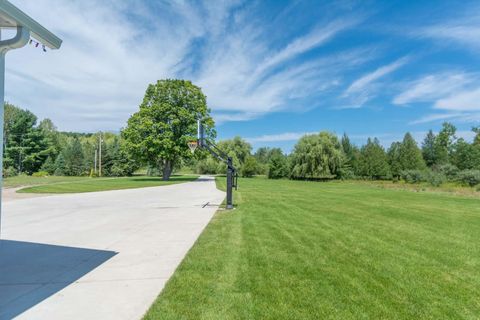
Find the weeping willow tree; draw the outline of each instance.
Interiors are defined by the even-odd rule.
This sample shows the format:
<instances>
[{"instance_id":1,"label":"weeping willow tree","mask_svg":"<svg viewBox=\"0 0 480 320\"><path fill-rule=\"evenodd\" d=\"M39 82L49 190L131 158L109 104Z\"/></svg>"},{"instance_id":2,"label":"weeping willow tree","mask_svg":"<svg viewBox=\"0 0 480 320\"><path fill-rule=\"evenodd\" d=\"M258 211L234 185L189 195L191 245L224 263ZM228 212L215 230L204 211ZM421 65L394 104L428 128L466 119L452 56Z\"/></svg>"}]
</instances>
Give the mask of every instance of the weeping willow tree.
<instances>
[{"instance_id":1,"label":"weeping willow tree","mask_svg":"<svg viewBox=\"0 0 480 320\"><path fill-rule=\"evenodd\" d=\"M338 177L346 161L346 159L340 143L336 135L328 132L321 132L317 134L306 135L300 139L294 148L291 158L291 176L295 179L332 179Z\"/></svg>"}]
</instances>

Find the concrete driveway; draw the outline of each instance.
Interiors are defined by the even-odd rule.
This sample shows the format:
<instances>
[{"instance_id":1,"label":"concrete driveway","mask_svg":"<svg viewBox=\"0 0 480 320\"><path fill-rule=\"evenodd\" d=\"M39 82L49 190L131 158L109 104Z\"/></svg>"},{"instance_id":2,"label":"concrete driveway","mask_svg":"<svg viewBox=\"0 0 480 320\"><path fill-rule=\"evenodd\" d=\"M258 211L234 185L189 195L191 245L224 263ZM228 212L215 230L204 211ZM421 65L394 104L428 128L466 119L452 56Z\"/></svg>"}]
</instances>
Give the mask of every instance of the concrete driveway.
<instances>
[{"instance_id":1,"label":"concrete driveway","mask_svg":"<svg viewBox=\"0 0 480 320\"><path fill-rule=\"evenodd\" d=\"M160 292L169 278L209 221L224 198L224 193L216 189L213 178L202 177L194 182L159 187L55 196L9 201L4 203L2 231L0 245L0 319L94 319L140 319Z\"/></svg>"}]
</instances>

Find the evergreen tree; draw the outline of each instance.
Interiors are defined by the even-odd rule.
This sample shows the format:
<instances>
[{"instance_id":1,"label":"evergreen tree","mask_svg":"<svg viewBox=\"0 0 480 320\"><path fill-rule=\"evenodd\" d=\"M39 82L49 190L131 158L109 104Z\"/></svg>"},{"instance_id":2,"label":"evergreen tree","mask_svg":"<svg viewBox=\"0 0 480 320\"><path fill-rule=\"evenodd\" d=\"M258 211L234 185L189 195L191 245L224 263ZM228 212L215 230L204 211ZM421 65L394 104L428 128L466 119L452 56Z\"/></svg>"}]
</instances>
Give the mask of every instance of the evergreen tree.
<instances>
[{"instance_id":1,"label":"evergreen tree","mask_svg":"<svg viewBox=\"0 0 480 320\"><path fill-rule=\"evenodd\" d=\"M359 163L360 168L359 169L362 176L374 179L384 179L390 177L390 168L388 162L387 154L376 137L373 141L369 138L366 145L361 148Z\"/></svg>"},{"instance_id":2,"label":"evergreen tree","mask_svg":"<svg viewBox=\"0 0 480 320\"><path fill-rule=\"evenodd\" d=\"M52 175L54 174L56 169L55 164L52 157L50 156L48 156L46 160L43 164L41 168L41 171L43 171L47 172Z\"/></svg>"},{"instance_id":3,"label":"evergreen tree","mask_svg":"<svg viewBox=\"0 0 480 320\"><path fill-rule=\"evenodd\" d=\"M63 153L60 153L56 159L55 162L55 168L54 175L57 176L64 176L65 174L66 168L66 164L65 159Z\"/></svg>"},{"instance_id":4,"label":"evergreen tree","mask_svg":"<svg viewBox=\"0 0 480 320\"><path fill-rule=\"evenodd\" d=\"M432 130L429 130L422 144L422 152L423 158L426 164L430 167L435 164L436 160L435 155L435 145L436 137Z\"/></svg>"},{"instance_id":5,"label":"evergreen tree","mask_svg":"<svg viewBox=\"0 0 480 320\"><path fill-rule=\"evenodd\" d=\"M74 137L71 141L67 147L64 151L65 165L65 175L72 176L80 176L85 174L85 166L84 155L81 143L78 137Z\"/></svg>"},{"instance_id":6,"label":"evergreen tree","mask_svg":"<svg viewBox=\"0 0 480 320\"><path fill-rule=\"evenodd\" d=\"M388 160L391 170L392 176L399 178L401 174L402 169L403 170L402 166L401 157L402 147L402 143L398 142L393 142L389 149L388 150L387 157L388 155Z\"/></svg>"},{"instance_id":7,"label":"evergreen tree","mask_svg":"<svg viewBox=\"0 0 480 320\"><path fill-rule=\"evenodd\" d=\"M473 143L475 145L480 145L480 126L476 126L478 127L473 127L472 130L476 135L475 135Z\"/></svg>"},{"instance_id":8,"label":"evergreen tree","mask_svg":"<svg viewBox=\"0 0 480 320\"><path fill-rule=\"evenodd\" d=\"M421 170L425 169L426 165L423 159L421 150L418 147L416 142L410 133L406 133L400 147L400 152L399 159L401 170Z\"/></svg>"}]
</instances>

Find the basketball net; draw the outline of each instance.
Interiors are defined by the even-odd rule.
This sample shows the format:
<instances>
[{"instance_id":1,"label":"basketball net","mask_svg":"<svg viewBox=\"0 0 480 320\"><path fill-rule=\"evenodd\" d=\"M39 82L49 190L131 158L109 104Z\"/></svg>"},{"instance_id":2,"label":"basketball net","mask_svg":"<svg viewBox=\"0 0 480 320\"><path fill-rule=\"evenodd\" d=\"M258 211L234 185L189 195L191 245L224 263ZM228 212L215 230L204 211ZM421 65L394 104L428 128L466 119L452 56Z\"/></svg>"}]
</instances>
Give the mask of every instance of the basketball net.
<instances>
[{"instance_id":1,"label":"basketball net","mask_svg":"<svg viewBox=\"0 0 480 320\"><path fill-rule=\"evenodd\" d=\"M198 146L198 142L196 141L191 141L187 143L189 148L190 148L190 150L192 153L193 154Z\"/></svg>"}]
</instances>

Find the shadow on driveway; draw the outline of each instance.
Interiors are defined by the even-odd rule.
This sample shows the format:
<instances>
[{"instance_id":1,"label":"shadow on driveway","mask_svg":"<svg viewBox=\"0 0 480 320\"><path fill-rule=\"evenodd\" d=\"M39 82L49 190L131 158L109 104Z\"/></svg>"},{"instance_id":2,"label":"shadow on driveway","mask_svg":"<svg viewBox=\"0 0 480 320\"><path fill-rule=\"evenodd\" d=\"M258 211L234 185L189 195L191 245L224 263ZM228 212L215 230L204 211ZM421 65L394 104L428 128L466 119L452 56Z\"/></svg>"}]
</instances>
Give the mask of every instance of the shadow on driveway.
<instances>
[{"instance_id":1,"label":"shadow on driveway","mask_svg":"<svg viewBox=\"0 0 480 320\"><path fill-rule=\"evenodd\" d=\"M0 240L0 319L10 319L19 315L77 280L117 254L116 252L91 249L80 248L7 240Z\"/></svg>"}]
</instances>

